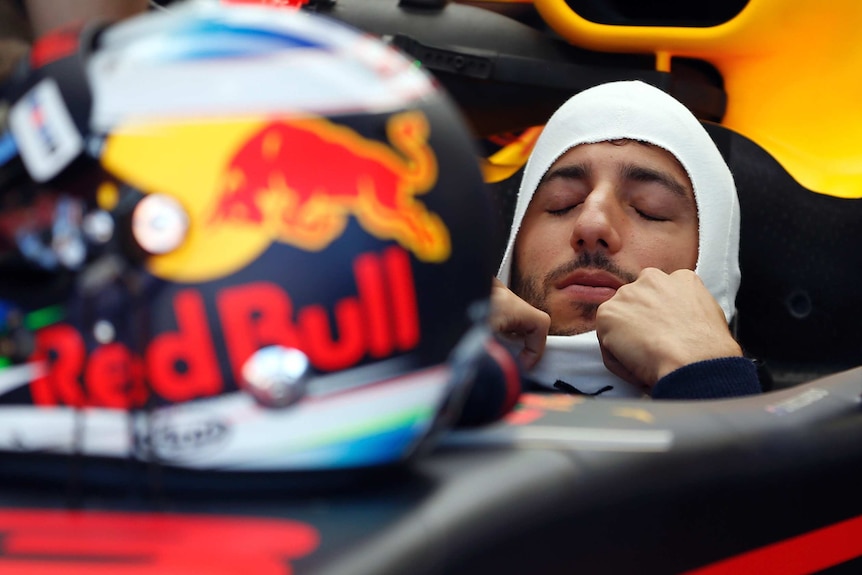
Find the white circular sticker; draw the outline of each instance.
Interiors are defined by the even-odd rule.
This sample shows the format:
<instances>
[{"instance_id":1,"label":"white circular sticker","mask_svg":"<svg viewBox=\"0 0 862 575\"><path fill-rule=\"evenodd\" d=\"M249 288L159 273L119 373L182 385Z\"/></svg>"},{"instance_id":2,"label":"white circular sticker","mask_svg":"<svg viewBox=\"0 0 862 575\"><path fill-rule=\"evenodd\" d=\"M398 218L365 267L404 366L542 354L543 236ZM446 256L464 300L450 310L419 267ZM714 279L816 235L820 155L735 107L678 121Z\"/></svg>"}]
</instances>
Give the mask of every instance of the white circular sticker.
<instances>
[{"instance_id":1,"label":"white circular sticker","mask_svg":"<svg viewBox=\"0 0 862 575\"><path fill-rule=\"evenodd\" d=\"M142 199L135 208L132 219L132 230L133 236L142 249L151 254L160 255L175 251L183 242L188 232L189 220L187 213L179 202L172 197L162 194L149 194Z\"/></svg>"}]
</instances>

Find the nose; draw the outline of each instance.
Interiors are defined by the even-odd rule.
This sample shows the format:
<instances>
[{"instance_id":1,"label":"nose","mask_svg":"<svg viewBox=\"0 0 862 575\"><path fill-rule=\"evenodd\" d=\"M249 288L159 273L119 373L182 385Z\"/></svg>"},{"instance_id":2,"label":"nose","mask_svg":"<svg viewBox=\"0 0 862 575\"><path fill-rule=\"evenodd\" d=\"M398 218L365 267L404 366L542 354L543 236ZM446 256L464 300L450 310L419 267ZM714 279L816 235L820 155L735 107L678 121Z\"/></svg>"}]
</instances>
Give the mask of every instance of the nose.
<instances>
[{"instance_id":1,"label":"nose","mask_svg":"<svg viewBox=\"0 0 862 575\"><path fill-rule=\"evenodd\" d=\"M582 204L578 207L571 238L571 244L577 250L593 251L602 249L613 254L621 248L622 207L611 189L594 189L586 198Z\"/></svg>"}]
</instances>

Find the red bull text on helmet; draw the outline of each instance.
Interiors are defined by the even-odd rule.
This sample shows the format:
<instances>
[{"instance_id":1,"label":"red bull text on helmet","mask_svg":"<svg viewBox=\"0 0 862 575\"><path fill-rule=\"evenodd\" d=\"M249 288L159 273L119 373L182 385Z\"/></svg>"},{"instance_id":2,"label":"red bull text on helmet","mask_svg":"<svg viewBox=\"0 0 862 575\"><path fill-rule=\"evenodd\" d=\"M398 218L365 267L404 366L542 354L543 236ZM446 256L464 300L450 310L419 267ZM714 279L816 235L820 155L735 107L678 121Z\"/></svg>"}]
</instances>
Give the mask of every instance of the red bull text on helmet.
<instances>
[{"instance_id":1,"label":"red bull text on helmet","mask_svg":"<svg viewBox=\"0 0 862 575\"><path fill-rule=\"evenodd\" d=\"M49 366L31 385L34 404L46 406L129 408L144 406L154 393L159 399L176 402L219 395L233 386L228 382L242 382L241 372L245 362L257 349L274 344L302 350L316 370L335 371L352 367L366 358L378 359L417 348L421 338L419 316L409 254L399 246L390 246L380 253L363 252L352 261L356 292L335 302L333 308L313 303L295 309L290 294L275 282L261 281L222 288L215 295L218 326L210 325L202 291L189 287L178 291L172 300L177 329L156 334L141 354L135 353L129 345L115 340L87 352L84 335L72 325L60 323L38 331L35 350L29 361ZM231 374L220 371L216 348L226 348Z\"/></svg>"}]
</instances>

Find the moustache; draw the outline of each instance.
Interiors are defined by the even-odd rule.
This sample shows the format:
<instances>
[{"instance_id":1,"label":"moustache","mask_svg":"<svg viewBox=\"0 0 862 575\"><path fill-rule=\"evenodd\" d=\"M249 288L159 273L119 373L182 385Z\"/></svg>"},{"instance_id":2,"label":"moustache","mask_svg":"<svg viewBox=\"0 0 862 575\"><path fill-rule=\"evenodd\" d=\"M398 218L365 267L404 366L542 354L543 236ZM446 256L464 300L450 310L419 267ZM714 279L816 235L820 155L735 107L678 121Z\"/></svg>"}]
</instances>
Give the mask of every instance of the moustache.
<instances>
[{"instance_id":1,"label":"moustache","mask_svg":"<svg viewBox=\"0 0 862 575\"><path fill-rule=\"evenodd\" d=\"M617 277L625 283L632 283L637 279L637 275L622 269L602 252L581 252L577 259L571 261L561 265L548 273L545 278L544 283L546 288L553 285L574 271L579 269L586 268L604 271Z\"/></svg>"}]
</instances>

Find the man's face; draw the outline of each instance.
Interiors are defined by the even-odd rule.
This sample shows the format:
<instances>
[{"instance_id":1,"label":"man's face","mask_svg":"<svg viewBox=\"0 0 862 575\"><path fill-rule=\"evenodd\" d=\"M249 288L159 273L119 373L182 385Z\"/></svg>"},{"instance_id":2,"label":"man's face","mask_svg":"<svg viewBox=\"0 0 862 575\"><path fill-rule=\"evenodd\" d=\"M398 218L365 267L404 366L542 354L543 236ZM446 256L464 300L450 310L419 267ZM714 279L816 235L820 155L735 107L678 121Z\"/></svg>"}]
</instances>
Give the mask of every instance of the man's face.
<instances>
[{"instance_id":1,"label":"man's face","mask_svg":"<svg viewBox=\"0 0 862 575\"><path fill-rule=\"evenodd\" d=\"M568 151L553 164L540 183L524 217L515 246L512 289L530 304L547 312L551 318L550 334L571 335L595 329L595 316L598 305L612 297L621 285L634 281L643 268L654 267L669 273L678 269L695 269L698 251L698 216L692 186L685 171L673 155L660 147L629 141L618 141L580 145Z\"/></svg>"}]
</instances>

